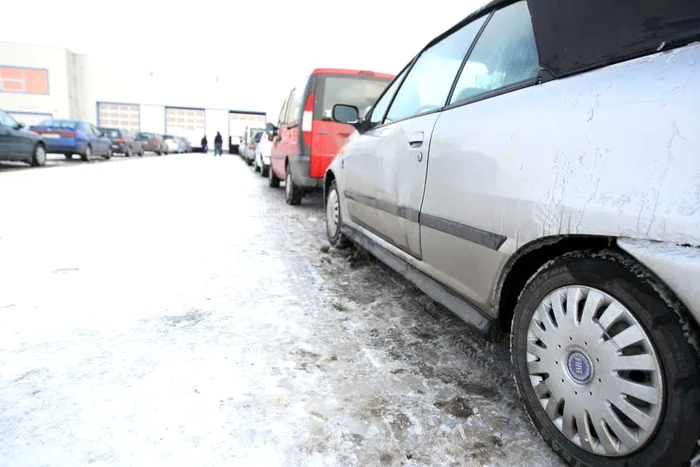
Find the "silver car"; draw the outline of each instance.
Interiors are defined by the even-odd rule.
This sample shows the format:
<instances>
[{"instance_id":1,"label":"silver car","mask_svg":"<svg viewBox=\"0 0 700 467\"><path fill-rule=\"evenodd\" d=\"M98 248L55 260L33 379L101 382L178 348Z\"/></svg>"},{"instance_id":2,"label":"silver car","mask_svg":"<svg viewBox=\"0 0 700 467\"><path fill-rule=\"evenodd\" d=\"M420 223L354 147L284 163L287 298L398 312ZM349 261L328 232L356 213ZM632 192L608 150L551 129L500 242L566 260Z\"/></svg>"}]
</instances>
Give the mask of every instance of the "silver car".
<instances>
[{"instance_id":1,"label":"silver car","mask_svg":"<svg viewBox=\"0 0 700 467\"><path fill-rule=\"evenodd\" d=\"M333 119L357 128L325 174L325 191L328 239L337 248L354 241L372 253L488 338L510 331L513 372L525 408L541 434L566 461L575 465L679 465L693 456L700 436L700 400L698 334L700 315L700 44L700 2L661 2L557 0L493 1L427 45L394 80L363 121L357 108L341 104L334 106Z\"/></svg>"}]
</instances>

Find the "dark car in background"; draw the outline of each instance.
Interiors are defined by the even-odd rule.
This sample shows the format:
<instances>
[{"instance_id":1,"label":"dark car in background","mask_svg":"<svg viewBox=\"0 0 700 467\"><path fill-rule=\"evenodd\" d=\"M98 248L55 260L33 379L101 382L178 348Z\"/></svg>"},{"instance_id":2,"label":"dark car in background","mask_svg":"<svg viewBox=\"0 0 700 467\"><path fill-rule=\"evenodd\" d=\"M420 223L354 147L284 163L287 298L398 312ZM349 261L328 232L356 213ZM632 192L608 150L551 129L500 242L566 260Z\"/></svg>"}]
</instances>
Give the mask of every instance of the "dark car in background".
<instances>
[{"instance_id":1,"label":"dark car in background","mask_svg":"<svg viewBox=\"0 0 700 467\"><path fill-rule=\"evenodd\" d=\"M46 148L41 136L36 133L23 129L24 125L18 122L11 116L0 109L0 160L25 162L34 166L44 166L46 159Z\"/></svg>"},{"instance_id":2,"label":"dark car in background","mask_svg":"<svg viewBox=\"0 0 700 467\"><path fill-rule=\"evenodd\" d=\"M109 139L104 137L100 131L92 124L84 121L64 119L47 119L38 125L30 127L31 130L41 135L43 139L47 153L63 154L69 160L73 154L79 154L84 161L89 161L94 157L102 157L109 160L112 155L111 143Z\"/></svg>"},{"instance_id":3,"label":"dark car in background","mask_svg":"<svg viewBox=\"0 0 700 467\"><path fill-rule=\"evenodd\" d=\"M130 157L133 155L143 156L144 150L141 141L136 139L136 133L131 131L117 128L100 127L101 132L111 141L111 148L113 153L118 153Z\"/></svg>"},{"instance_id":4,"label":"dark car in background","mask_svg":"<svg viewBox=\"0 0 700 467\"><path fill-rule=\"evenodd\" d=\"M192 151L192 145L190 141L185 137L180 137L183 147L183 151L186 153L191 153Z\"/></svg>"},{"instance_id":5,"label":"dark car in background","mask_svg":"<svg viewBox=\"0 0 700 467\"><path fill-rule=\"evenodd\" d=\"M159 155L166 154L168 153L168 149L162 136L158 134L149 132L141 132L137 134L137 139L142 145L143 151L153 152Z\"/></svg>"}]
</instances>

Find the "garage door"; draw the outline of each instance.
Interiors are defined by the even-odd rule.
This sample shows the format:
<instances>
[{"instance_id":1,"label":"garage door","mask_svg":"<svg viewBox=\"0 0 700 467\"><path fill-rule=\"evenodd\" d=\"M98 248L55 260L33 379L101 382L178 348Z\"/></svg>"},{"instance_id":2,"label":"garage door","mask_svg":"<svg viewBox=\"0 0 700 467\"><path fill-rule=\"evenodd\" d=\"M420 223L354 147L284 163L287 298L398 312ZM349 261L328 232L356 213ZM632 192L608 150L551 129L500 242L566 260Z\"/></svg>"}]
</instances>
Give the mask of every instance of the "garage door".
<instances>
[{"instance_id":1,"label":"garage door","mask_svg":"<svg viewBox=\"0 0 700 467\"><path fill-rule=\"evenodd\" d=\"M166 107L166 134L185 137L194 145L198 146L201 139L205 132L205 113L204 109L177 108Z\"/></svg>"},{"instance_id":2,"label":"garage door","mask_svg":"<svg viewBox=\"0 0 700 467\"><path fill-rule=\"evenodd\" d=\"M139 105L135 104L109 103L101 102L97 104L98 110L98 126L105 127L114 127L136 131L140 131L140 120Z\"/></svg>"},{"instance_id":3,"label":"garage door","mask_svg":"<svg viewBox=\"0 0 700 467\"><path fill-rule=\"evenodd\" d=\"M10 111L8 112L16 121L23 123L28 127L32 125L38 125L43 121L52 117L52 113L40 113L18 112L14 112Z\"/></svg>"}]
</instances>

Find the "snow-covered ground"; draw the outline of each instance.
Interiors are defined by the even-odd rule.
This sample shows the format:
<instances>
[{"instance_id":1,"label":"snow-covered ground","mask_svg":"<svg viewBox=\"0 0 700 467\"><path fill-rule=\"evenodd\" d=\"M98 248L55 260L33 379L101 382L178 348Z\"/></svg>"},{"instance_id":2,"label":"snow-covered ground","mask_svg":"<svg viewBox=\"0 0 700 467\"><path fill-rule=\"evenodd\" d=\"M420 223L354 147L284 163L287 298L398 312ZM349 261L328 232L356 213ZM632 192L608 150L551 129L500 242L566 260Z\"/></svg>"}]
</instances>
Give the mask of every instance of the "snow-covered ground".
<instances>
[{"instance_id":1,"label":"snow-covered ground","mask_svg":"<svg viewBox=\"0 0 700 467\"><path fill-rule=\"evenodd\" d=\"M559 465L559 461L528 422L512 382L507 343L488 344L399 277L358 253L327 250L321 197L309 195L299 207L285 206L282 189L272 190L237 157L194 154L108 163L70 164L54 168L0 172L0 370L0 466L123 466L310 465Z\"/></svg>"}]
</instances>

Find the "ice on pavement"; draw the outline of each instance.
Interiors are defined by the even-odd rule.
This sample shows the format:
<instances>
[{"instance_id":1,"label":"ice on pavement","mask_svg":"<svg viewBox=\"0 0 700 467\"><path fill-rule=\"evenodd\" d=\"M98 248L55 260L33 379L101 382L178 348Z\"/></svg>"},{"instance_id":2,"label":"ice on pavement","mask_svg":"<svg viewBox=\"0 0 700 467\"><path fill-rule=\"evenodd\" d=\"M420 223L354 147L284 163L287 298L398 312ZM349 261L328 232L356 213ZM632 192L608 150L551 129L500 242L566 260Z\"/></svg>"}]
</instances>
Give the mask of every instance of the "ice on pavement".
<instances>
[{"instance_id":1,"label":"ice on pavement","mask_svg":"<svg viewBox=\"0 0 700 467\"><path fill-rule=\"evenodd\" d=\"M325 250L324 215L320 196L309 196L299 208L284 205L283 190L273 190L235 156L217 158L196 154L0 173L0 195L3 200L0 232L0 466L53 466L338 465L413 465L436 464L486 465L555 465L559 462L529 423L514 390L506 343L490 344L471 334L468 329L399 277L357 253Z\"/></svg>"}]
</instances>

